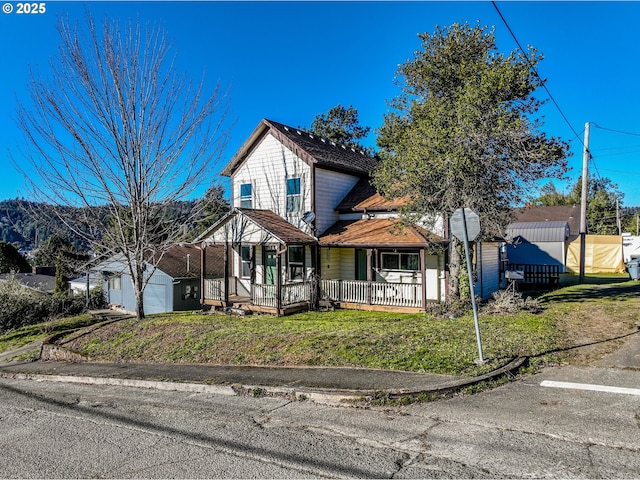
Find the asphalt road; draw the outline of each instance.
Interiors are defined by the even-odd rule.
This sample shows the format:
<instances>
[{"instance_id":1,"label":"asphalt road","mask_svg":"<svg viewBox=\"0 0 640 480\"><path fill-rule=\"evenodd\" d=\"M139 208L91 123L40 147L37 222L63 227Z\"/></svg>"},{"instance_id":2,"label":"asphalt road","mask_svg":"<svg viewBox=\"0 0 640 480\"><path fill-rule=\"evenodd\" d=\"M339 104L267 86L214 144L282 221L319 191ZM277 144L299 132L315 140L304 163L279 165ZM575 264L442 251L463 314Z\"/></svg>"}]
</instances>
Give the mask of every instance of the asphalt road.
<instances>
[{"instance_id":1,"label":"asphalt road","mask_svg":"<svg viewBox=\"0 0 640 480\"><path fill-rule=\"evenodd\" d=\"M640 370L555 368L483 393L425 404L372 409L320 405L306 401L290 401L279 398L252 398L126 388L0 379L0 477L7 478L289 478L350 477L383 478L536 477L567 478L637 478L640 474L640 396L633 393L640 388ZM601 391L583 389L593 385L612 387ZM573 388L559 387L557 382L571 382Z\"/></svg>"}]
</instances>

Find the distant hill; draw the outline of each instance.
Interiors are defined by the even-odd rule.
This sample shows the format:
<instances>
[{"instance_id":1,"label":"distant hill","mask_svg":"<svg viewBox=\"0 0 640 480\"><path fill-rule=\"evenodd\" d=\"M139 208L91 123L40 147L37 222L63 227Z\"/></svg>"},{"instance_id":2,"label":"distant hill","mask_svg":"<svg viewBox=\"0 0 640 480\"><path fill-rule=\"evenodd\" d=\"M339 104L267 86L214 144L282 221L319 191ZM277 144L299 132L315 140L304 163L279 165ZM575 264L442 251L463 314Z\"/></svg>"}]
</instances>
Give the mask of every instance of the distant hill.
<instances>
[{"instance_id":1,"label":"distant hill","mask_svg":"<svg viewBox=\"0 0 640 480\"><path fill-rule=\"evenodd\" d=\"M40 224L33 218L29 214L23 206L26 202L17 199L0 201L0 241L12 244L18 249L34 250L55 232L45 225ZM206 227L212 224L223 214L228 210L228 204L222 195L223 189L215 189L215 194L210 195L212 207L207 209L203 215L208 216L197 219L193 227L195 236ZM190 201L176 202L171 218L179 218L190 213L197 201ZM87 250L88 248L82 238L76 236L70 231L65 233L57 232L59 236L63 237L79 250Z\"/></svg>"},{"instance_id":2,"label":"distant hill","mask_svg":"<svg viewBox=\"0 0 640 480\"><path fill-rule=\"evenodd\" d=\"M6 200L0 202L0 241L13 244L17 249L30 249L34 248L41 243L53 233L44 226L38 225L20 205L20 200Z\"/></svg>"}]
</instances>

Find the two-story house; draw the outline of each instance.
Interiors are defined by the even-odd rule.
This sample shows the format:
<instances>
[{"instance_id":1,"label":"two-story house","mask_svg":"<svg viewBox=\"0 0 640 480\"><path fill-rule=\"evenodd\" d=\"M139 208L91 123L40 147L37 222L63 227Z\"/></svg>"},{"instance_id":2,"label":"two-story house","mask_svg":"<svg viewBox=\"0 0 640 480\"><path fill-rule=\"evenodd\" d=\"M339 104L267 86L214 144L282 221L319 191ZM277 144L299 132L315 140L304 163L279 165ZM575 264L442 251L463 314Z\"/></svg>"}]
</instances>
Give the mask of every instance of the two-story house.
<instances>
[{"instance_id":1,"label":"two-story house","mask_svg":"<svg viewBox=\"0 0 640 480\"><path fill-rule=\"evenodd\" d=\"M344 146L270 120L262 120L221 173L231 178L232 210L197 239L205 249L212 245L225 245L225 278L212 278L205 274L202 279L202 304L216 306L242 305L245 309L278 313L305 308L315 299L329 301L341 308L384 309L403 311L418 311L425 308L428 301L445 301L444 275L446 243L442 223L425 221L415 225L403 225L398 212L404 202L386 200L369 184L369 176L377 164L377 160L364 152Z\"/></svg>"}]
</instances>

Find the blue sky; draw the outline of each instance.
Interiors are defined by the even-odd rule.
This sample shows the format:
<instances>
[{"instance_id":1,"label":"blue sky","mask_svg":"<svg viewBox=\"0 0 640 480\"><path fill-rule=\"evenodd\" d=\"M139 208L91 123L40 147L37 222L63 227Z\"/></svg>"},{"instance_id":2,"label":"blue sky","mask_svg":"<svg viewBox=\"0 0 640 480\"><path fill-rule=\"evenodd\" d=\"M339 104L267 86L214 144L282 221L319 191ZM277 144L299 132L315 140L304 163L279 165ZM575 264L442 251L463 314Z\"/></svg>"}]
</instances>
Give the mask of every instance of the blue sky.
<instances>
[{"instance_id":1,"label":"blue sky","mask_svg":"<svg viewBox=\"0 0 640 480\"><path fill-rule=\"evenodd\" d=\"M219 79L223 87L231 87L231 118L235 121L221 167L227 162L263 117L294 126L309 126L315 116L338 104L357 107L362 125L379 128L387 111L387 101L400 93L393 81L398 64L407 61L420 46L417 34L457 22L494 26L499 49L506 53L518 47L491 2L247 2L166 2L153 0L141 2L90 2L46 1L46 14L17 15L17 2L0 2L14 6L12 14L0 13L0 72L0 160L4 168L0 180L0 199L15 198L25 191L22 178L9 161L10 152L16 157L21 135L13 120L17 98L24 98L31 65L46 73L50 56L55 54L58 42L55 24L60 14L82 21L88 8L98 20L104 15L164 25L175 47L179 70L199 81L204 70L210 89ZM571 141L571 184L581 173L584 124L591 121L590 150L594 158L589 167L597 176L610 178L625 195L624 206L640 206L640 95L637 90L640 67L640 2L498 2L498 7L522 46L534 45L545 57L537 69L568 122L551 101L543 107L545 133ZM540 89L538 96L547 99L547 93ZM376 143L372 133L367 143Z\"/></svg>"}]
</instances>

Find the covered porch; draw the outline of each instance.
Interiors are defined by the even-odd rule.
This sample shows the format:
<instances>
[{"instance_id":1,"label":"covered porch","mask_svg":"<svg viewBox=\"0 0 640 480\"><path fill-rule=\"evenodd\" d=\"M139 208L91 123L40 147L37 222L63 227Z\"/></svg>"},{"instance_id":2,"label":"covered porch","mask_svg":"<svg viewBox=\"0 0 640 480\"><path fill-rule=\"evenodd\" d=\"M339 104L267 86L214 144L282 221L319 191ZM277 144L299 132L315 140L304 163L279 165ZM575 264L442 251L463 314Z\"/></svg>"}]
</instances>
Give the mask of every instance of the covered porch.
<instances>
[{"instance_id":1,"label":"covered porch","mask_svg":"<svg viewBox=\"0 0 640 480\"><path fill-rule=\"evenodd\" d=\"M212 245L222 245L224 249L224 275L212 277L206 274L208 268L203 268L201 304L217 308L232 308L280 315L308 309L317 289L311 285L317 266L318 248L316 239L291 224L275 213L267 210L247 209L234 209L204 234L202 239L203 252Z\"/></svg>"},{"instance_id":2,"label":"covered porch","mask_svg":"<svg viewBox=\"0 0 640 480\"><path fill-rule=\"evenodd\" d=\"M282 315L319 306L353 309L411 312L425 311L429 302L444 301L444 248L445 240L413 225L400 228L398 219L361 219L350 221L339 221L317 240L270 211L235 209L207 232L203 242L203 253L209 245L224 245L224 276L213 277L203 274L201 303L216 308L234 308L250 311ZM205 264L202 272L208 272Z\"/></svg>"},{"instance_id":3,"label":"covered porch","mask_svg":"<svg viewBox=\"0 0 640 480\"><path fill-rule=\"evenodd\" d=\"M339 221L320 237L321 267L320 295L322 299L331 301L341 308L399 311L425 311L429 302L445 301L444 275L445 263L444 252L447 241L417 225L403 225L398 217L366 217Z\"/></svg>"}]
</instances>

